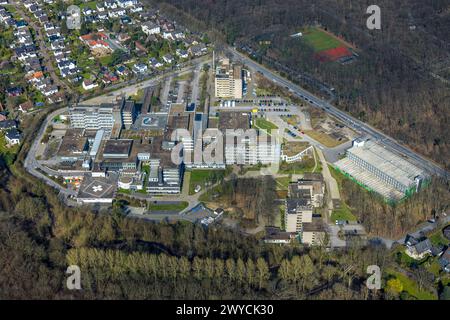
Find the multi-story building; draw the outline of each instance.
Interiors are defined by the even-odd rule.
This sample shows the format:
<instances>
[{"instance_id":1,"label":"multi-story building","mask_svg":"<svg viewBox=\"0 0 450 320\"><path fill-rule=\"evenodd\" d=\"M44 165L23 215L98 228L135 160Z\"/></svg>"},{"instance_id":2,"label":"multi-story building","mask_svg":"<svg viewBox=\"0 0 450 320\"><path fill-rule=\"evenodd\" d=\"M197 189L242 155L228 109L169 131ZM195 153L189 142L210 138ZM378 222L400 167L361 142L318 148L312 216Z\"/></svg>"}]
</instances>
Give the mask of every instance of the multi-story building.
<instances>
[{"instance_id":1,"label":"multi-story building","mask_svg":"<svg viewBox=\"0 0 450 320\"><path fill-rule=\"evenodd\" d=\"M97 157L96 161L99 165L100 169L106 171L117 171L122 172L127 171L134 174L137 170L138 165L138 161L137 154L138 150L135 148L133 148L133 140L125 139L119 139L115 140L109 139L111 140L105 140L100 148L100 151Z\"/></svg>"},{"instance_id":2,"label":"multi-story building","mask_svg":"<svg viewBox=\"0 0 450 320\"><path fill-rule=\"evenodd\" d=\"M88 151L89 147L88 139L84 134L85 129L75 128L69 128L66 132L63 138L57 154L58 159L62 161L68 161L72 162L84 159Z\"/></svg>"},{"instance_id":3,"label":"multi-story building","mask_svg":"<svg viewBox=\"0 0 450 320\"><path fill-rule=\"evenodd\" d=\"M98 106L87 106L85 105L69 106L69 116L71 127L75 128L90 129L98 130L100 129L111 130L114 125L114 121L113 112L114 108L113 104L102 104Z\"/></svg>"},{"instance_id":4,"label":"multi-story building","mask_svg":"<svg viewBox=\"0 0 450 320\"><path fill-rule=\"evenodd\" d=\"M181 189L181 173L179 167L171 166L163 166L160 165L156 166L151 166L150 169L149 181L146 188L147 193L156 194L176 194L180 193Z\"/></svg>"},{"instance_id":5,"label":"multi-story building","mask_svg":"<svg viewBox=\"0 0 450 320\"><path fill-rule=\"evenodd\" d=\"M229 59L225 58L220 61L220 62L216 69L215 80L215 95L217 98L236 99L242 99L243 86L242 73L242 67L239 65L235 65L231 64Z\"/></svg>"},{"instance_id":6,"label":"multi-story building","mask_svg":"<svg viewBox=\"0 0 450 320\"><path fill-rule=\"evenodd\" d=\"M122 104L121 110L122 122L125 129L130 129L133 124L135 120L137 115L136 108L134 101L130 100L127 100L123 99Z\"/></svg>"},{"instance_id":7,"label":"multi-story building","mask_svg":"<svg viewBox=\"0 0 450 320\"><path fill-rule=\"evenodd\" d=\"M258 131L253 129L249 130L251 117L249 113L235 112L221 112L219 119L219 128L224 135L224 156L226 165L239 164L247 165L264 164L270 164L279 162L281 151L281 146L272 136L263 135Z\"/></svg>"},{"instance_id":8,"label":"multi-story building","mask_svg":"<svg viewBox=\"0 0 450 320\"><path fill-rule=\"evenodd\" d=\"M289 192L289 197L294 198L300 198L304 196L311 197L311 202L314 208L321 207L323 204L323 200L325 189L325 185L321 174L307 173L300 179L295 183L291 183L288 190Z\"/></svg>"},{"instance_id":9,"label":"multi-story building","mask_svg":"<svg viewBox=\"0 0 450 320\"><path fill-rule=\"evenodd\" d=\"M311 222L303 224L302 229L301 240L302 238L302 243L311 246L319 246L317 245L327 246L326 239L326 231L325 226L322 220L322 218L318 217L314 217Z\"/></svg>"},{"instance_id":10,"label":"multi-story building","mask_svg":"<svg viewBox=\"0 0 450 320\"><path fill-rule=\"evenodd\" d=\"M362 184L369 189L379 193L388 199L397 200L419 190L426 176L425 172L408 161L388 150L384 147L375 142L370 140L356 139L351 148L347 150L346 158L342 159L335 163L336 167Z\"/></svg>"},{"instance_id":11,"label":"multi-story building","mask_svg":"<svg viewBox=\"0 0 450 320\"><path fill-rule=\"evenodd\" d=\"M287 198L286 201L285 220L286 232L301 232L304 223L308 223L312 222L313 208L309 199L303 198L295 199Z\"/></svg>"}]
</instances>

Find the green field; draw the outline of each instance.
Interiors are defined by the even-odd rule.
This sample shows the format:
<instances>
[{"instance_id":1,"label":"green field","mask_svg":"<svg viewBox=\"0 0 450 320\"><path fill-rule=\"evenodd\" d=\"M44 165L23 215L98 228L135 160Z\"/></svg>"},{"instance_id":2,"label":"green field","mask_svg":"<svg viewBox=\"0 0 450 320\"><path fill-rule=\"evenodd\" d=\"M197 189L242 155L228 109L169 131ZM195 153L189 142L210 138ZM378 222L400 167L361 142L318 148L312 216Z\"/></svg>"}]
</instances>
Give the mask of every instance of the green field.
<instances>
[{"instance_id":1,"label":"green field","mask_svg":"<svg viewBox=\"0 0 450 320\"><path fill-rule=\"evenodd\" d=\"M435 295L430 292L424 290L420 290L418 284L414 281L402 273L392 270L388 270L387 272L388 276L396 278L402 283L403 287L403 291L405 291L410 295L420 300L436 300L437 298Z\"/></svg>"},{"instance_id":2,"label":"green field","mask_svg":"<svg viewBox=\"0 0 450 320\"><path fill-rule=\"evenodd\" d=\"M92 1L88 2L85 2L81 4L80 3L80 8L83 9L85 8L96 9L96 2L98 1Z\"/></svg>"},{"instance_id":3,"label":"green field","mask_svg":"<svg viewBox=\"0 0 450 320\"><path fill-rule=\"evenodd\" d=\"M265 131L278 129L278 127L274 124L272 122L268 121L263 118L258 118L257 120L256 118L255 124L257 127Z\"/></svg>"},{"instance_id":4,"label":"green field","mask_svg":"<svg viewBox=\"0 0 450 320\"><path fill-rule=\"evenodd\" d=\"M346 204L342 203L341 204L341 208L333 210L333 211L330 218L333 223L337 220L354 221L356 221L357 220L355 216L351 213L350 209L348 208Z\"/></svg>"},{"instance_id":5,"label":"green field","mask_svg":"<svg viewBox=\"0 0 450 320\"><path fill-rule=\"evenodd\" d=\"M343 45L340 41L334 38L323 31L317 28L309 28L302 31L303 35L302 39L313 48L315 52L317 52L334 48L339 47Z\"/></svg>"},{"instance_id":6,"label":"green field","mask_svg":"<svg viewBox=\"0 0 450 320\"><path fill-rule=\"evenodd\" d=\"M188 206L188 202L182 201L184 202L174 203L168 203L170 204L160 203L155 204L153 203L149 204L148 209L151 211L181 211L187 207Z\"/></svg>"},{"instance_id":7,"label":"green field","mask_svg":"<svg viewBox=\"0 0 450 320\"><path fill-rule=\"evenodd\" d=\"M3 132L0 136L0 155L6 163L6 164L11 165L13 162L20 148L20 146L19 145L15 145L10 147L6 147L6 142Z\"/></svg>"},{"instance_id":8,"label":"green field","mask_svg":"<svg viewBox=\"0 0 450 320\"><path fill-rule=\"evenodd\" d=\"M275 179L276 183L276 190L288 190L288 187L291 180L291 177L289 176L285 177L280 177Z\"/></svg>"},{"instance_id":9,"label":"green field","mask_svg":"<svg viewBox=\"0 0 450 320\"><path fill-rule=\"evenodd\" d=\"M195 193L194 191L196 186L199 185L202 187L202 191L205 187L205 183L208 183L213 184L218 181L224 178L226 174L226 170L192 170L190 173L189 190L189 194L191 195Z\"/></svg>"}]
</instances>

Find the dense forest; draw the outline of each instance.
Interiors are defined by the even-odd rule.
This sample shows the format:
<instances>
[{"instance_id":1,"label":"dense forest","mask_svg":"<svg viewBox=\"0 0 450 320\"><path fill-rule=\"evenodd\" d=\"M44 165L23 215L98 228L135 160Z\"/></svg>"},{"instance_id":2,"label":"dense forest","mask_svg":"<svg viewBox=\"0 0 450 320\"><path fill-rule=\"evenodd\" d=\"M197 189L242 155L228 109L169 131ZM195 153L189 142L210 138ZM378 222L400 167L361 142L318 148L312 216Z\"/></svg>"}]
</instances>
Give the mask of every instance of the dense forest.
<instances>
[{"instance_id":1,"label":"dense forest","mask_svg":"<svg viewBox=\"0 0 450 320\"><path fill-rule=\"evenodd\" d=\"M381 0L376 3L381 9L381 30L367 30L366 25L366 9L371 3L367 1L342 0L338 1L324 0L313 1L301 0L226 0L222 1L166 0L162 2L147 0L154 5L159 5L163 11L181 23L200 30L217 30L209 33L215 39L237 45L245 44L259 53L260 61L277 61L295 71L309 74L335 88L338 95L335 104L362 120L371 124L423 154L450 168L449 112L450 104L449 84L450 44L448 35L450 31L450 13L447 0L427 2L416 0L403 0L399 1ZM311 50L301 39L288 37L307 25L318 25L344 39L355 47L358 57L356 62L346 65L335 63L322 63L313 59ZM260 39L270 40L270 44L260 44ZM305 84L308 89L315 89Z\"/></svg>"}]
</instances>

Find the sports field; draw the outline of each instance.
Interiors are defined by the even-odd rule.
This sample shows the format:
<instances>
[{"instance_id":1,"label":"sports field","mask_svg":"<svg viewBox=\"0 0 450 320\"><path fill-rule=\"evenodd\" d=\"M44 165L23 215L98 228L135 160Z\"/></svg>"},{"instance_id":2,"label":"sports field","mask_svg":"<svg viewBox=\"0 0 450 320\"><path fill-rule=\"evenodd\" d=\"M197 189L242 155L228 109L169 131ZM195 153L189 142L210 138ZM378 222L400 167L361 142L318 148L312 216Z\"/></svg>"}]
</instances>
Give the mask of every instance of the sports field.
<instances>
[{"instance_id":1,"label":"sports field","mask_svg":"<svg viewBox=\"0 0 450 320\"><path fill-rule=\"evenodd\" d=\"M317 28L312 27L302 30L303 36L302 38L313 48L315 52L318 52L339 47L343 45L340 41L334 38L325 32Z\"/></svg>"}]
</instances>

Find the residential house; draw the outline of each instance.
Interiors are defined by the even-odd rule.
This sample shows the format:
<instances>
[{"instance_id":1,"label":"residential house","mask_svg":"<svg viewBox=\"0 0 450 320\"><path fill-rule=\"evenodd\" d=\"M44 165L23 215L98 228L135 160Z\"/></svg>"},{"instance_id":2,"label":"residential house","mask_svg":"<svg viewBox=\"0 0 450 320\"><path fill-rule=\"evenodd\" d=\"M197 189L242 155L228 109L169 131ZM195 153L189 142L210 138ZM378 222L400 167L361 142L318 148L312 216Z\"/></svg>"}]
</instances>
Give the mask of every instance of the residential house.
<instances>
[{"instance_id":1,"label":"residential house","mask_svg":"<svg viewBox=\"0 0 450 320\"><path fill-rule=\"evenodd\" d=\"M449 241L450 239L450 224L449 226L445 227L442 232L443 232L444 237L448 239Z\"/></svg>"},{"instance_id":2,"label":"residential house","mask_svg":"<svg viewBox=\"0 0 450 320\"><path fill-rule=\"evenodd\" d=\"M189 57L188 52L185 50L177 49L176 51L176 55L180 57L181 58L185 59Z\"/></svg>"},{"instance_id":3,"label":"residential house","mask_svg":"<svg viewBox=\"0 0 450 320\"><path fill-rule=\"evenodd\" d=\"M23 61L28 58L33 57L37 57L37 50L35 46L33 45L29 46L23 46L16 49L15 48L15 53L18 59L22 61Z\"/></svg>"},{"instance_id":4,"label":"residential house","mask_svg":"<svg viewBox=\"0 0 450 320\"><path fill-rule=\"evenodd\" d=\"M120 76L128 76L130 73L129 69L123 65L121 65L116 68L116 73Z\"/></svg>"},{"instance_id":5,"label":"residential house","mask_svg":"<svg viewBox=\"0 0 450 320\"><path fill-rule=\"evenodd\" d=\"M58 87L56 85L52 85L50 86L46 86L42 91L42 92L44 95L44 96L48 97L57 93L58 93Z\"/></svg>"},{"instance_id":6,"label":"residential house","mask_svg":"<svg viewBox=\"0 0 450 320\"><path fill-rule=\"evenodd\" d=\"M87 6L83 8L82 11L83 15L90 15L96 12L91 8Z\"/></svg>"},{"instance_id":7,"label":"residential house","mask_svg":"<svg viewBox=\"0 0 450 320\"><path fill-rule=\"evenodd\" d=\"M171 54L167 54L163 56L163 59L165 63L170 64L174 62L174 59L172 55Z\"/></svg>"},{"instance_id":8,"label":"residential house","mask_svg":"<svg viewBox=\"0 0 450 320\"><path fill-rule=\"evenodd\" d=\"M116 0L117 4L120 8L130 8L135 6L138 2L137 0Z\"/></svg>"},{"instance_id":9,"label":"residential house","mask_svg":"<svg viewBox=\"0 0 450 320\"><path fill-rule=\"evenodd\" d=\"M3 131L15 128L17 128L17 126L16 121L12 120L3 120L5 121L0 121L0 131Z\"/></svg>"},{"instance_id":10,"label":"residential house","mask_svg":"<svg viewBox=\"0 0 450 320\"><path fill-rule=\"evenodd\" d=\"M83 89L87 91L90 90L94 89L99 86L98 85L98 84L90 80L86 79L84 81L83 79L82 85Z\"/></svg>"},{"instance_id":11,"label":"residential house","mask_svg":"<svg viewBox=\"0 0 450 320\"><path fill-rule=\"evenodd\" d=\"M32 102L28 101L25 102L20 104L19 103L18 110L22 112L22 113L26 113L32 110L33 108L34 107Z\"/></svg>"},{"instance_id":12,"label":"residential house","mask_svg":"<svg viewBox=\"0 0 450 320\"><path fill-rule=\"evenodd\" d=\"M53 30L55 27L53 23L49 22L47 23L45 23L44 26L44 30L46 31Z\"/></svg>"},{"instance_id":13,"label":"residential house","mask_svg":"<svg viewBox=\"0 0 450 320\"><path fill-rule=\"evenodd\" d=\"M412 258L417 260L421 260L422 259L427 255L432 253L432 245L430 240L429 239L419 240L415 238L410 236L407 240L405 253Z\"/></svg>"},{"instance_id":14,"label":"residential house","mask_svg":"<svg viewBox=\"0 0 450 320\"><path fill-rule=\"evenodd\" d=\"M105 0L104 2L104 6L109 9L115 9L117 8L117 4L115 0Z\"/></svg>"},{"instance_id":15,"label":"residential house","mask_svg":"<svg viewBox=\"0 0 450 320\"><path fill-rule=\"evenodd\" d=\"M149 61L150 64L152 68L159 68L163 66L164 65L155 58L151 58Z\"/></svg>"},{"instance_id":16,"label":"residential house","mask_svg":"<svg viewBox=\"0 0 450 320\"><path fill-rule=\"evenodd\" d=\"M6 142L10 145L15 145L20 144L21 139L21 135L19 131L15 128L13 128L6 131L5 136Z\"/></svg>"},{"instance_id":17,"label":"residential house","mask_svg":"<svg viewBox=\"0 0 450 320\"><path fill-rule=\"evenodd\" d=\"M130 12L133 13L141 12L143 11L143 7L142 5L139 5L135 6L131 8L130 7Z\"/></svg>"},{"instance_id":18,"label":"residential house","mask_svg":"<svg viewBox=\"0 0 450 320\"><path fill-rule=\"evenodd\" d=\"M165 31L164 31L162 35L163 38L167 40L175 40L175 38L173 34L173 32Z\"/></svg>"},{"instance_id":19,"label":"residential house","mask_svg":"<svg viewBox=\"0 0 450 320\"><path fill-rule=\"evenodd\" d=\"M148 69L147 65L142 63L138 63L133 66L133 72L138 73L136 74L141 74L145 73Z\"/></svg>"},{"instance_id":20,"label":"residential house","mask_svg":"<svg viewBox=\"0 0 450 320\"><path fill-rule=\"evenodd\" d=\"M117 38L119 38L117 39L121 42L125 42L130 39L131 39L130 35L129 35L125 33L120 33Z\"/></svg>"},{"instance_id":21,"label":"residential house","mask_svg":"<svg viewBox=\"0 0 450 320\"><path fill-rule=\"evenodd\" d=\"M191 55L196 56L200 56L207 53L208 51L207 47L203 44L196 44L198 45L194 45L189 48L188 51Z\"/></svg>"},{"instance_id":22,"label":"residential house","mask_svg":"<svg viewBox=\"0 0 450 320\"><path fill-rule=\"evenodd\" d=\"M124 25L129 24L133 23L132 22L131 18L127 16L124 16L120 18L120 23Z\"/></svg>"},{"instance_id":23,"label":"residential house","mask_svg":"<svg viewBox=\"0 0 450 320\"><path fill-rule=\"evenodd\" d=\"M108 11L108 17L111 18L118 18L123 16L126 15L126 10L122 8L115 8L117 9L112 9Z\"/></svg>"},{"instance_id":24,"label":"residential house","mask_svg":"<svg viewBox=\"0 0 450 320\"><path fill-rule=\"evenodd\" d=\"M11 87L13 88L8 88L6 91L8 96L11 97L15 97L19 96L23 94L23 88L19 87Z\"/></svg>"},{"instance_id":25,"label":"residential house","mask_svg":"<svg viewBox=\"0 0 450 320\"><path fill-rule=\"evenodd\" d=\"M100 13L100 12L104 12L105 10L105 4L99 1L97 1L96 6L97 11Z\"/></svg>"},{"instance_id":26,"label":"residential house","mask_svg":"<svg viewBox=\"0 0 450 320\"><path fill-rule=\"evenodd\" d=\"M148 21L144 23L143 23L141 27L143 32L148 35L157 34L161 33L160 32L160 27L156 24L154 22Z\"/></svg>"},{"instance_id":27,"label":"residential house","mask_svg":"<svg viewBox=\"0 0 450 320\"><path fill-rule=\"evenodd\" d=\"M448 247L444 253L443 253L439 259L439 263L441 267L445 272L450 273L450 247Z\"/></svg>"},{"instance_id":28,"label":"residential house","mask_svg":"<svg viewBox=\"0 0 450 320\"><path fill-rule=\"evenodd\" d=\"M56 50L61 50L65 48L65 46L64 41L60 40L56 40L56 41L51 42L51 48L53 51Z\"/></svg>"}]
</instances>

